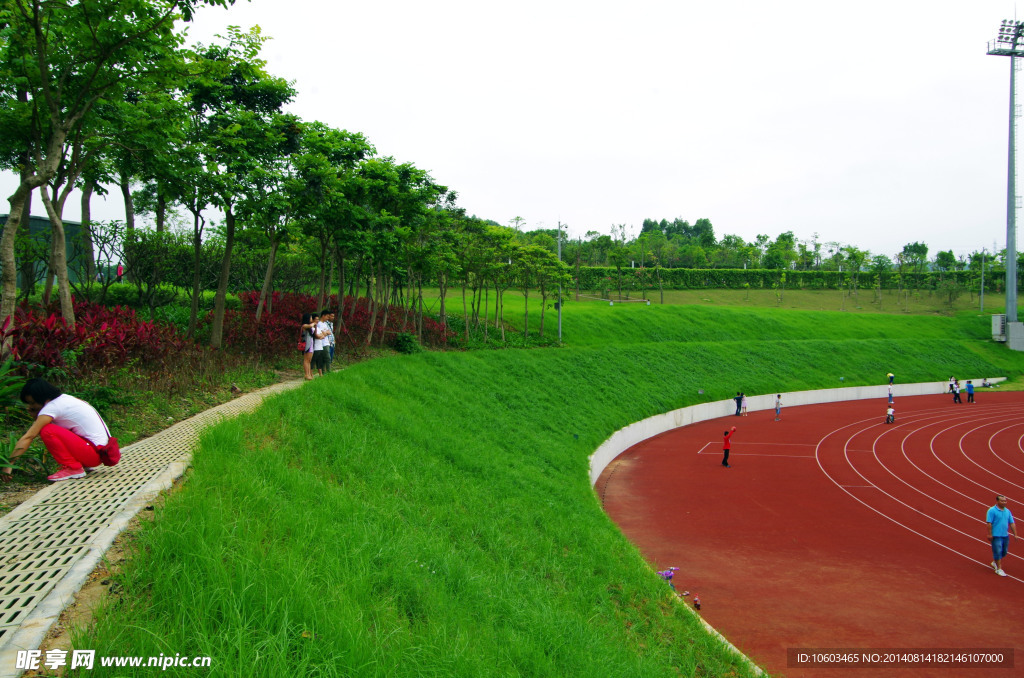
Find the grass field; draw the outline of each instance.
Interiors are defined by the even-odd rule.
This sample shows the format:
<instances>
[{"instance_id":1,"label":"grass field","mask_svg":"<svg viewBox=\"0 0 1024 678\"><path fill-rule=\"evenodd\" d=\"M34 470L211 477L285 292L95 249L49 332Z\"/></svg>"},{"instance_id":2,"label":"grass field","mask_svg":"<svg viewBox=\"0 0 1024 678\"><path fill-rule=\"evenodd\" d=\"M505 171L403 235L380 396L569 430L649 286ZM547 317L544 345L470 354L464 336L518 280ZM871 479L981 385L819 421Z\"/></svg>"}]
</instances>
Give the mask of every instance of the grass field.
<instances>
[{"instance_id":1,"label":"grass field","mask_svg":"<svg viewBox=\"0 0 1024 678\"><path fill-rule=\"evenodd\" d=\"M605 516L587 480L587 456L612 432L634 421L682 406L727 398L739 390L752 394L835 386L880 383L891 370L901 382L1021 375L1024 357L988 340L988 317L850 313L757 308L580 304L567 304L564 315L565 347L556 349L424 353L363 362L268 402L260 413L220 425L204 438L188 480L137 538L137 550L120 575L121 592L75 642L100 654L211 655L213 676L744 676L750 673L677 604L654 570L674 563L646 563Z\"/></svg>"}]
</instances>

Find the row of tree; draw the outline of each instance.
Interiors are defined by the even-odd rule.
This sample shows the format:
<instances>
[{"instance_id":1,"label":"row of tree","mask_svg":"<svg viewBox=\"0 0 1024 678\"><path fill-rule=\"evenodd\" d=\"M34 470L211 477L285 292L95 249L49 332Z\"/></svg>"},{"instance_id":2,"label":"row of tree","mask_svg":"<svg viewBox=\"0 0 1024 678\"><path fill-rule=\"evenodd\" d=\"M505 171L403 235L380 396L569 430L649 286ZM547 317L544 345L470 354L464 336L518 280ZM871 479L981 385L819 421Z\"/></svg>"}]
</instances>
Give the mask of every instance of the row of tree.
<instances>
[{"instance_id":1,"label":"row of tree","mask_svg":"<svg viewBox=\"0 0 1024 678\"><path fill-rule=\"evenodd\" d=\"M461 287L466 325L487 324L491 290L495 295L494 327L500 327L504 290L538 291L545 301L559 284L569 284L569 268L557 260L559 248L568 264L660 270L664 267L844 271L852 275L954 270L980 265L980 255L964 259L942 251L931 261L924 243L910 243L892 259L847 245L797 240L792 232L748 242L733 234L717 239L710 220L646 220L635 238L624 224L614 225L609 236L592 231L573 241L559 228L524 232L519 216L507 226L468 216L457 205L457 194L414 165L379 156L364 135L301 119L283 109L298 94L290 83L267 72L259 53L266 38L258 30L231 29L212 44L186 48L179 25L190 20L197 4L229 6L233 0L82 0L78 1L5 0L0 11L0 164L20 175L0 244L0 318L11 315L18 295L17 272L31 285L36 261L45 260L47 296L55 283L65 321L74 325L68 245L63 226L63 209L73 189L81 189L80 279L91 285L100 260L125 262L126 275L155 306L160 285L169 281L191 290L190 333L200 321L200 291L215 288L210 344L221 346L227 292L252 283L261 269L259 316L276 283L279 258L306 256L316 262L315 284L322 298L335 288L366 293L376 322L379 303L400 301L422 316L424 285L441 288L441 321L446 321L446 298L451 287ZM114 186L123 197L125 217L122 227L91 222L90 200ZM34 194L41 198L52 227L45 248L25 229ZM191 243L191 261L182 261L182 237ZM152 215L153 229L135 224L139 215ZM231 273L242 260L246 276Z\"/></svg>"},{"instance_id":2,"label":"row of tree","mask_svg":"<svg viewBox=\"0 0 1024 678\"><path fill-rule=\"evenodd\" d=\"M72 3L13 0L0 13L0 89L5 105L0 113L0 159L21 175L0 244L3 284L0 317L12 314L17 293L18 237L32 239L22 227L37 188L52 225L46 266L56 282L63 318L75 324L62 213L72 188L82 188L84 281L93 282L98 230L90 218L89 200L106 186L120 186L127 214L120 252L128 279L155 289L163 280L161 258L151 254L174 243L163 235L175 209L188 213L193 252L190 333L196 330L203 279L203 246L214 226L221 245L210 344L221 346L225 303L236 246L264 253L266 262L257 320L272 289L278 250L316 243L322 296L332 287L332 270L341 289L360 286L345 273L365 281L374 323L386 300L400 298L423 314L422 285L441 287L442 322L448 287L461 282L467 314L480 324L482 299L494 288L499 326L502 295L510 286L545 296L567 278L567 270L546 248L515 237L514 230L469 217L456 205L457 194L412 164L380 156L363 135L304 120L282 110L297 94L291 84L266 72L258 53L265 39L258 30L232 29L215 44L185 48L174 21L190 19L197 0L84 0ZM153 236L134 224L140 211L155 216ZM23 266L34 249L21 247ZM222 216L219 225L208 221L211 211ZM208 0L208 4L228 5L231 0Z\"/></svg>"}]
</instances>

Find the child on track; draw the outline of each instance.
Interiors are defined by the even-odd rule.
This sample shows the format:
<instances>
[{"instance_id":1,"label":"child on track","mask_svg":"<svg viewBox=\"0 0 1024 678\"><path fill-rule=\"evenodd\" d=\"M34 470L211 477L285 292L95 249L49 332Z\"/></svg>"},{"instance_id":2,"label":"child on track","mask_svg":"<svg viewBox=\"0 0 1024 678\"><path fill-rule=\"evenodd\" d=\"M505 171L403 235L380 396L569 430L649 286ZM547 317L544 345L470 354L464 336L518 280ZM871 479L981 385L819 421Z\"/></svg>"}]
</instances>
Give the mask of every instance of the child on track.
<instances>
[{"instance_id":1,"label":"child on track","mask_svg":"<svg viewBox=\"0 0 1024 678\"><path fill-rule=\"evenodd\" d=\"M727 468L731 467L728 462L731 445L731 435L736 431L736 427L734 425L730 430L724 431L723 436L724 436L723 443L723 455L722 465Z\"/></svg>"}]
</instances>

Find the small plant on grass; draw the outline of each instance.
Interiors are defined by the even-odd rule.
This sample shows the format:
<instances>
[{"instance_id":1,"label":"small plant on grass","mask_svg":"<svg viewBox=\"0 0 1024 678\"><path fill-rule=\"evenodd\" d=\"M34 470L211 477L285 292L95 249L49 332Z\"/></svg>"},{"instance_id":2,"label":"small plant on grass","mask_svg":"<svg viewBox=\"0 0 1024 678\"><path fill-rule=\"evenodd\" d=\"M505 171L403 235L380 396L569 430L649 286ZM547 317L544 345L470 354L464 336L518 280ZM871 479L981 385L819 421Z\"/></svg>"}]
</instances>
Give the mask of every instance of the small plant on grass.
<instances>
[{"instance_id":1,"label":"small plant on grass","mask_svg":"<svg viewBox=\"0 0 1024 678\"><path fill-rule=\"evenodd\" d=\"M403 332L395 335L394 340L394 349L400 353L407 354L417 353L423 350L414 334Z\"/></svg>"}]
</instances>

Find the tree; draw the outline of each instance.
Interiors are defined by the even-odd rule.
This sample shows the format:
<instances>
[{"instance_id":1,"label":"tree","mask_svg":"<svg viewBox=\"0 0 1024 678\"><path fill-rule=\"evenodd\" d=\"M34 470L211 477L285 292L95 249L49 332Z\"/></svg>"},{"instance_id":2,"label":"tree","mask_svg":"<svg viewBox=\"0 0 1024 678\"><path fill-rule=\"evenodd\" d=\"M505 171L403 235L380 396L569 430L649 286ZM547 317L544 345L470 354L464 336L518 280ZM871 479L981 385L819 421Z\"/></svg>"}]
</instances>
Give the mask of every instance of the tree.
<instances>
[{"instance_id":1,"label":"tree","mask_svg":"<svg viewBox=\"0 0 1024 678\"><path fill-rule=\"evenodd\" d=\"M268 177L265 168L283 153L295 151L299 134L295 118L280 115L281 107L292 100L296 91L288 82L265 72L265 62L257 58L265 39L257 26L245 33L236 27L229 27L224 44L197 47L196 76L188 85L189 99L207 171L206 179L214 202L224 213L224 253L215 297L210 343L214 347L221 346L226 297L236 225L236 206L243 198L265 190Z\"/></svg>"},{"instance_id":2,"label":"tree","mask_svg":"<svg viewBox=\"0 0 1024 678\"><path fill-rule=\"evenodd\" d=\"M16 294L14 239L24 215L24 207L31 191L53 180L66 156L68 139L101 100L118 100L125 85L141 78L155 77L165 68L167 55L177 49L182 38L173 32L173 21L179 16L189 21L197 4L228 6L234 0L165 0L157 3L144 0L80 0L76 2L45 2L41 0L6 0L0 12L0 24L7 25L0 42L0 59L5 76L16 77L15 92L7 84L3 90L4 132L15 129L19 146L30 149L18 188L9 198L10 212L0 244L0 267L2 271L2 298L0 302L0 317L12 316ZM66 255L59 242L55 254L58 275L66 278ZM66 300L61 292L67 322L74 323L69 293ZM63 238L61 225L54 223L55 236Z\"/></svg>"},{"instance_id":3,"label":"tree","mask_svg":"<svg viewBox=\"0 0 1024 678\"><path fill-rule=\"evenodd\" d=\"M952 250L938 252L935 257L935 265L936 269L943 273L955 270L956 266L956 257Z\"/></svg>"},{"instance_id":4,"label":"tree","mask_svg":"<svg viewBox=\"0 0 1024 678\"><path fill-rule=\"evenodd\" d=\"M928 248L926 244L917 241L904 245L902 252L906 261L913 267L915 273L919 275L924 271L927 265L927 260Z\"/></svg>"}]
</instances>

